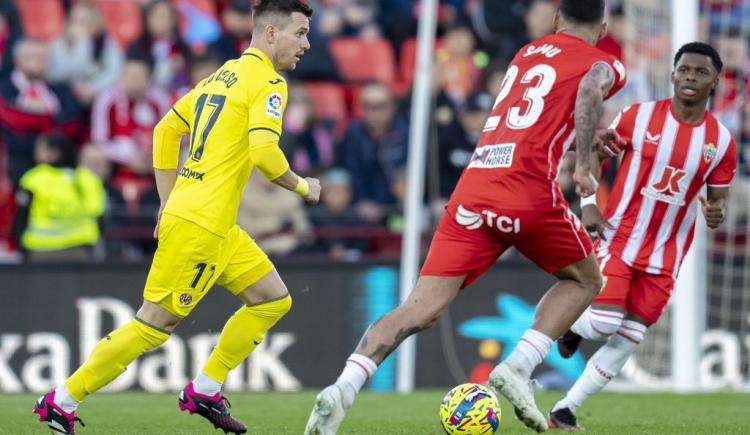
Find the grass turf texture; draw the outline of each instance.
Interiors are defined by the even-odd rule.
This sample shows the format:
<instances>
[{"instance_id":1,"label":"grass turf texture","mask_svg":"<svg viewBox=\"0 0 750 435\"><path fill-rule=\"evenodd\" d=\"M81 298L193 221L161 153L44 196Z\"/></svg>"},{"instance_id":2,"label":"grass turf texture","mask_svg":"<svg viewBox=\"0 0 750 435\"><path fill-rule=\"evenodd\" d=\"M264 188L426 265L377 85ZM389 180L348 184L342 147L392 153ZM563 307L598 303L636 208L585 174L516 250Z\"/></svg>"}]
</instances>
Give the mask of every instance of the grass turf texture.
<instances>
[{"instance_id":1,"label":"grass turf texture","mask_svg":"<svg viewBox=\"0 0 750 435\"><path fill-rule=\"evenodd\" d=\"M750 394L734 394L730 393L687 395L657 394L607 394L596 395L579 413L579 422L592 434L652 434L656 435L679 434L750 434ZM79 435L111 434L115 435L174 434L221 434L200 417L178 412L176 394L119 393L95 395L88 400L79 413L86 423L86 427L77 426ZM438 407L444 391L421 391L408 396L366 393L360 395L342 428L340 434L397 434L420 435L443 433L438 420ZM311 391L299 393L231 393L232 414L249 425L249 434L277 435L302 433L316 393ZM16 435L50 433L30 412L37 395L7 395L0 395L0 433ZM509 403L502 401L503 418L499 434L533 434L515 419ZM545 392L536 396L545 413L563 393Z\"/></svg>"}]
</instances>

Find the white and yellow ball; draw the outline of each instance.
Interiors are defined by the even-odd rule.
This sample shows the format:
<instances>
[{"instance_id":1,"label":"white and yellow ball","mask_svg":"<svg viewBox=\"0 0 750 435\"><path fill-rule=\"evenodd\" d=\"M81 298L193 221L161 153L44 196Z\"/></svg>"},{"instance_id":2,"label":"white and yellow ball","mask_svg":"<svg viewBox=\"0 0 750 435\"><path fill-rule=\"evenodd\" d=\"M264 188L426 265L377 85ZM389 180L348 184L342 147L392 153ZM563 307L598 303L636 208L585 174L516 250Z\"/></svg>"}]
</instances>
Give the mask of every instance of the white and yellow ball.
<instances>
[{"instance_id":1,"label":"white and yellow ball","mask_svg":"<svg viewBox=\"0 0 750 435\"><path fill-rule=\"evenodd\" d=\"M444 398L440 406L440 417L441 423L446 433L453 435L466 435L493 434L500 428L501 414L499 402L494 393L484 386L470 383L466 383L453 388Z\"/></svg>"}]
</instances>

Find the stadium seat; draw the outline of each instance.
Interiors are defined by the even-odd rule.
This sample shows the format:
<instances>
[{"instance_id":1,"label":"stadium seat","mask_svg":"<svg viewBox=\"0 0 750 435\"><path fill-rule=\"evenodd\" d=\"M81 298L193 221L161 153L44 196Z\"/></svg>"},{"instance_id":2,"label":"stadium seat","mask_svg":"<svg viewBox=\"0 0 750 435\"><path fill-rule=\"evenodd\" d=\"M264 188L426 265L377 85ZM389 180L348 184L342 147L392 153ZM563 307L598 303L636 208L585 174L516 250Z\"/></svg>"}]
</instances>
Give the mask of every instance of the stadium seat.
<instances>
[{"instance_id":1,"label":"stadium seat","mask_svg":"<svg viewBox=\"0 0 750 435\"><path fill-rule=\"evenodd\" d=\"M100 9L103 15L107 27L110 34L122 47L126 48L140 36L142 29L142 19L139 4L137 0L96 0L96 4Z\"/></svg>"},{"instance_id":2,"label":"stadium seat","mask_svg":"<svg viewBox=\"0 0 750 435\"><path fill-rule=\"evenodd\" d=\"M46 41L50 41L56 38L63 30L65 26L65 14L60 0L16 0L26 36Z\"/></svg>"},{"instance_id":3,"label":"stadium seat","mask_svg":"<svg viewBox=\"0 0 750 435\"><path fill-rule=\"evenodd\" d=\"M332 82L306 82L304 86L313 102L316 114L319 118L335 120L335 130L336 136L342 134L346 126L347 114L345 90L343 86Z\"/></svg>"},{"instance_id":4,"label":"stadium seat","mask_svg":"<svg viewBox=\"0 0 750 435\"><path fill-rule=\"evenodd\" d=\"M339 70L346 81L360 83L370 80L377 80L392 86L396 83L396 64L393 49L388 41L384 39L364 40L353 38L337 38L330 41L330 48Z\"/></svg>"}]
</instances>

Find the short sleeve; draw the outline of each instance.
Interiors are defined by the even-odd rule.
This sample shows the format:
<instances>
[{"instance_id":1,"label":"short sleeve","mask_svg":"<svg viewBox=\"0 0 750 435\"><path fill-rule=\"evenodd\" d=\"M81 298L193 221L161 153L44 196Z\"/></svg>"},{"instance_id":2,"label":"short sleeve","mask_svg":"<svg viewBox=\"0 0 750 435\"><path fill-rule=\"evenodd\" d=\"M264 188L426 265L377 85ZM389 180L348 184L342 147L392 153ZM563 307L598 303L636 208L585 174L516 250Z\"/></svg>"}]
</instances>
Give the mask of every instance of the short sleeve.
<instances>
[{"instance_id":1,"label":"short sleeve","mask_svg":"<svg viewBox=\"0 0 750 435\"><path fill-rule=\"evenodd\" d=\"M615 76L615 80L613 86L605 97L605 100L613 96L618 92L626 85L627 81L627 76L626 69L623 63L614 57L611 57L605 60L605 62L613 71Z\"/></svg>"},{"instance_id":2,"label":"short sleeve","mask_svg":"<svg viewBox=\"0 0 750 435\"><path fill-rule=\"evenodd\" d=\"M197 92L193 89L177 101L172 108L172 110L188 128L188 131L190 127L190 123L189 120L191 116L190 116L194 111L194 94Z\"/></svg>"},{"instance_id":3,"label":"short sleeve","mask_svg":"<svg viewBox=\"0 0 750 435\"><path fill-rule=\"evenodd\" d=\"M281 136L283 117L287 102L287 89L286 82L280 79L276 79L265 83L250 101L248 127L248 132L256 130L267 130Z\"/></svg>"},{"instance_id":4,"label":"short sleeve","mask_svg":"<svg viewBox=\"0 0 750 435\"><path fill-rule=\"evenodd\" d=\"M625 146L620 148L624 150L632 147L632 143L635 120L638 111L636 106L628 106L618 113L608 128L616 131L621 138L626 142Z\"/></svg>"},{"instance_id":5,"label":"short sleeve","mask_svg":"<svg viewBox=\"0 0 750 435\"><path fill-rule=\"evenodd\" d=\"M709 175L707 179L707 185L711 187L729 187L737 171L737 162L738 158L737 151L737 147L734 138L731 138L728 148L721 160L715 168Z\"/></svg>"}]
</instances>

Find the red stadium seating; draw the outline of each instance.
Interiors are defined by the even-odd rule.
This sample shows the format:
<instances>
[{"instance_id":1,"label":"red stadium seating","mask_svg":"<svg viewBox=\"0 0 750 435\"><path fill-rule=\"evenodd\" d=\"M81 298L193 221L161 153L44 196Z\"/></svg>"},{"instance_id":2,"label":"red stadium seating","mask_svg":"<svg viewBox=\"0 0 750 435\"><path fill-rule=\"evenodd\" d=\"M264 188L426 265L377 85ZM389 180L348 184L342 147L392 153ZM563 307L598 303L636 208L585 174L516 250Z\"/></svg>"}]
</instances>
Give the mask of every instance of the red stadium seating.
<instances>
[{"instance_id":1,"label":"red stadium seating","mask_svg":"<svg viewBox=\"0 0 750 435\"><path fill-rule=\"evenodd\" d=\"M381 81L392 87L396 82L396 63L393 49L388 41L384 39L364 40L353 38L337 38L330 41L331 52L344 79L354 83L359 83L371 80Z\"/></svg>"},{"instance_id":2,"label":"red stadium seating","mask_svg":"<svg viewBox=\"0 0 750 435\"><path fill-rule=\"evenodd\" d=\"M65 14L60 0L16 0L26 36L46 41L50 41L56 38L63 31L65 24Z\"/></svg>"},{"instance_id":3,"label":"red stadium seating","mask_svg":"<svg viewBox=\"0 0 750 435\"><path fill-rule=\"evenodd\" d=\"M95 0L103 15L106 25L110 34L121 46L126 48L140 36L142 30L141 11L137 0Z\"/></svg>"},{"instance_id":4,"label":"red stadium seating","mask_svg":"<svg viewBox=\"0 0 750 435\"><path fill-rule=\"evenodd\" d=\"M337 137L341 135L346 126L347 116L347 112L345 90L343 86L332 82L306 82L304 85L314 105L316 115L320 118L335 120L335 132Z\"/></svg>"}]
</instances>

